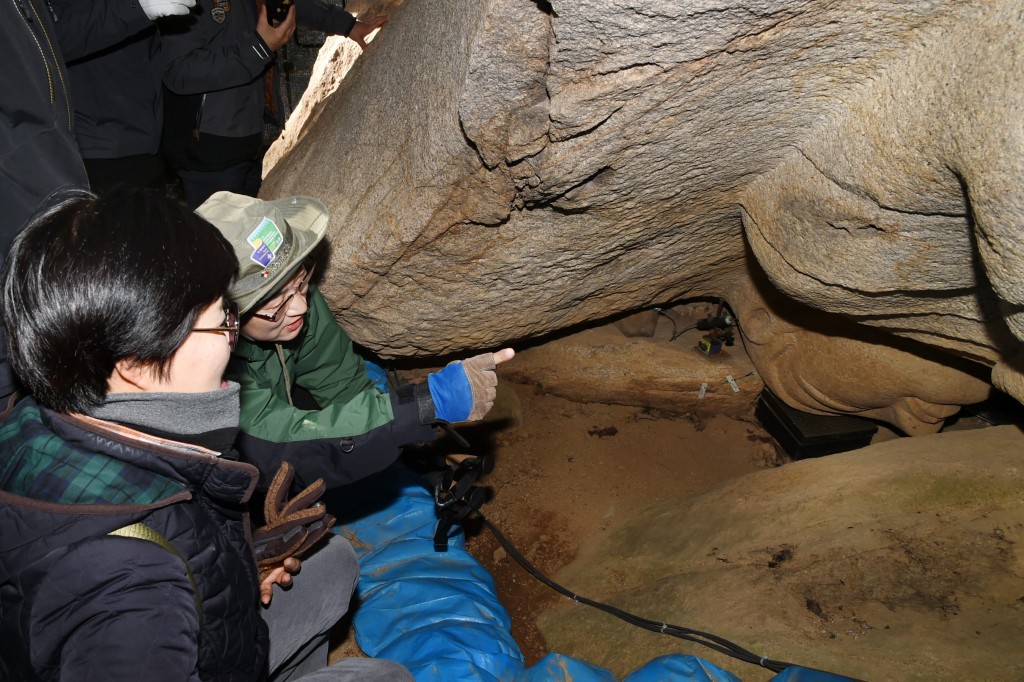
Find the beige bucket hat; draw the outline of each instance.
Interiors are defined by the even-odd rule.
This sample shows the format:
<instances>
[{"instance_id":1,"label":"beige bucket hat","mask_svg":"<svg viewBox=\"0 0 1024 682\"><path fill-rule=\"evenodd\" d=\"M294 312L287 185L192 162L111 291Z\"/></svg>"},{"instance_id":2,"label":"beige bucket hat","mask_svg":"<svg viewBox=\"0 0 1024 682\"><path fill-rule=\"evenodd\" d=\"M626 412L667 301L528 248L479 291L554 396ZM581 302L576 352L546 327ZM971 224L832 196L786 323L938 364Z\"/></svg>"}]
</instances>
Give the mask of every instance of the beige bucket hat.
<instances>
[{"instance_id":1,"label":"beige bucket hat","mask_svg":"<svg viewBox=\"0 0 1024 682\"><path fill-rule=\"evenodd\" d=\"M222 191L214 194L196 210L197 214L214 225L232 245L239 262L239 274L229 288L228 297L238 305L240 314L244 314L262 300L272 295L297 269L324 237L329 223L329 211L323 203L311 197L295 196L272 201Z\"/></svg>"}]
</instances>

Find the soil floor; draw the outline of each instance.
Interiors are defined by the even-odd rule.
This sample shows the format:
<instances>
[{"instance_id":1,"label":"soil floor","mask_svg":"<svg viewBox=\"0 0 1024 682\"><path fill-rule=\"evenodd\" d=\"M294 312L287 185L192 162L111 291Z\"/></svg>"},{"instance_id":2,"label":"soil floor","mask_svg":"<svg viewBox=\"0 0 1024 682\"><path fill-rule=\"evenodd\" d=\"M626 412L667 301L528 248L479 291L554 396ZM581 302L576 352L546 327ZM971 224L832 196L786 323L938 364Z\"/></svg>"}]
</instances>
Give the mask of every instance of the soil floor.
<instances>
[{"instance_id":1,"label":"soil floor","mask_svg":"<svg viewBox=\"0 0 1024 682\"><path fill-rule=\"evenodd\" d=\"M586 544L615 529L621 518L658 500L704 492L722 482L783 461L770 436L757 424L718 416L708 420L626 406L571 402L539 392L535 387L504 383L496 410L507 409L510 402L518 406L518 417L494 432L495 469L484 482L493 493L481 511L543 573L550 576L569 563ZM548 652L534 622L537 614L563 597L527 574L484 527L468 527L467 549L493 574L503 603L513 619L513 634L530 666Z\"/></svg>"},{"instance_id":2,"label":"soil floor","mask_svg":"<svg viewBox=\"0 0 1024 682\"><path fill-rule=\"evenodd\" d=\"M484 481L492 495L481 511L542 572L552 578L578 554L592 547L634 512L658 501L703 493L724 482L759 469L779 466L791 461L758 422L719 416L704 420L685 414L674 414L627 406L572 402L540 392L536 387L503 382L495 412L516 415L492 432L495 469ZM486 527L467 527L467 548L494 576L501 600L513 619L513 634L530 666L549 652L535 622L540 612L566 599L528 574L499 544ZM984 428L989 424L975 417L965 417L948 425L947 430ZM901 437L881 426L872 443ZM686 653L707 657L708 651L694 644ZM742 677L748 666L738 662L731 669Z\"/></svg>"},{"instance_id":3,"label":"soil floor","mask_svg":"<svg viewBox=\"0 0 1024 682\"><path fill-rule=\"evenodd\" d=\"M707 420L637 407L575 402L545 394L535 387L503 381L486 427L467 433L475 453L492 452L495 468L481 483L490 495L481 512L541 571L550 576L569 563L585 544L614 529L626 513L662 499L703 492L724 481L785 461L771 438L757 423L716 416ZM494 576L500 597L513 621L513 634L530 666L549 652L534 621L538 613L562 597L526 573L479 521L466 526L467 549ZM331 659L362 655L346 627L336 633Z\"/></svg>"},{"instance_id":4,"label":"soil floor","mask_svg":"<svg viewBox=\"0 0 1024 682\"><path fill-rule=\"evenodd\" d=\"M703 493L724 482L756 470L781 465L790 460L758 422L719 416L707 419L638 407L572 402L543 392L539 388L502 380L496 404L483 427L462 431L471 441L475 455L487 450L494 454L495 468L482 482L490 494L481 511L544 574L552 576L618 526L630 513L662 500ZM466 528L468 550L487 568L496 581L499 595L513 622L513 632L529 667L549 652L536 624L536 616L564 598L526 573L482 524L470 522ZM349 631L339 631L331 659L360 654ZM964 418L952 428L980 428L987 425L978 419ZM882 427L873 442L900 437ZM706 650L696 645L688 653L704 657ZM738 662L733 671L742 676L745 665Z\"/></svg>"}]
</instances>

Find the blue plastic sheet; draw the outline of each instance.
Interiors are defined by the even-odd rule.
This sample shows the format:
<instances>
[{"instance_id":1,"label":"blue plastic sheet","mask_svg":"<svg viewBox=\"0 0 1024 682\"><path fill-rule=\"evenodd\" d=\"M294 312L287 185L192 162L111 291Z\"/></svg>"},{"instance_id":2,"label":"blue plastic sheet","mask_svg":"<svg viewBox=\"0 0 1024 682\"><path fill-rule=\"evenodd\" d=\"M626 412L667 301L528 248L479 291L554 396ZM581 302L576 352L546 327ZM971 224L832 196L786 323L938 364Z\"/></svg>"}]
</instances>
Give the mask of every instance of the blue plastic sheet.
<instances>
[{"instance_id":1,"label":"blue plastic sheet","mask_svg":"<svg viewBox=\"0 0 1024 682\"><path fill-rule=\"evenodd\" d=\"M389 393L388 384L388 378L387 371L379 365L369 360L363 360L367 374L371 381L382 393Z\"/></svg>"},{"instance_id":2,"label":"blue plastic sheet","mask_svg":"<svg viewBox=\"0 0 1024 682\"><path fill-rule=\"evenodd\" d=\"M697 682L741 682L739 678L698 657L679 655L669 655L654 659L644 666L626 677L622 682L669 682L677 680L683 680Z\"/></svg>"},{"instance_id":3,"label":"blue plastic sheet","mask_svg":"<svg viewBox=\"0 0 1024 682\"><path fill-rule=\"evenodd\" d=\"M332 491L327 503L340 522L334 530L350 539L360 560L359 605L352 620L357 643L367 655L396 661L406 666L418 682L618 682L611 671L568 656L551 653L529 669L511 633L511 619L499 601L492 576L465 550L465 537L457 526L450 532L448 552L435 553L433 539L437 519L433 497L422 478L405 468L394 467L355 486ZM737 677L696 656L672 655L657 658L627 676L622 682L741 682ZM830 682L845 679L837 676L813 677L818 672L792 668L772 679L781 682Z\"/></svg>"},{"instance_id":4,"label":"blue plastic sheet","mask_svg":"<svg viewBox=\"0 0 1024 682\"><path fill-rule=\"evenodd\" d=\"M845 682L855 679L823 671L796 666L793 666L779 673L770 680L770 682Z\"/></svg>"}]
</instances>

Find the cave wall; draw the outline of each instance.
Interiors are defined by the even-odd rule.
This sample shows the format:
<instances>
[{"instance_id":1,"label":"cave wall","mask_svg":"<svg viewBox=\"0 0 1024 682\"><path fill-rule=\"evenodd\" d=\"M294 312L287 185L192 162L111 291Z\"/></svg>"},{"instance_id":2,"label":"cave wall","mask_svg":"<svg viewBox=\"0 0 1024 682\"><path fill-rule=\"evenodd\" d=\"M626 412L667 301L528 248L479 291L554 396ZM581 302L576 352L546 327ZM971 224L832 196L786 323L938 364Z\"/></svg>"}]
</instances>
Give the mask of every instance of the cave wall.
<instances>
[{"instance_id":1,"label":"cave wall","mask_svg":"<svg viewBox=\"0 0 1024 682\"><path fill-rule=\"evenodd\" d=\"M385 356L442 355L535 337L616 313L695 296L726 296L742 320L766 299L828 314L798 316L801 325L778 334L808 331L800 347L827 357L837 318L849 321L864 344L845 347L845 354L892 343L893 334L932 350L901 368L901 348L859 365L863 371L816 382L813 400L791 390L787 400L814 411L882 409L845 398L878 389L883 402L910 398L950 406L981 399L985 383L963 376L957 357L992 367L997 386L1024 398L1018 350L1024 335L1020 177L1024 130L1020 122L1022 12L1014 2L922 0L913 3L764 0L750 2L646 0L622 4L584 0L443 0L395 5L388 24L337 89L319 104L267 175L262 195L315 194L331 208L331 266L322 288L353 339ZM802 380L803 366L763 342L754 366L780 384ZM953 367L943 388L892 387L894 379L944 371ZM765 276L752 277L751 257Z\"/></svg>"}]
</instances>

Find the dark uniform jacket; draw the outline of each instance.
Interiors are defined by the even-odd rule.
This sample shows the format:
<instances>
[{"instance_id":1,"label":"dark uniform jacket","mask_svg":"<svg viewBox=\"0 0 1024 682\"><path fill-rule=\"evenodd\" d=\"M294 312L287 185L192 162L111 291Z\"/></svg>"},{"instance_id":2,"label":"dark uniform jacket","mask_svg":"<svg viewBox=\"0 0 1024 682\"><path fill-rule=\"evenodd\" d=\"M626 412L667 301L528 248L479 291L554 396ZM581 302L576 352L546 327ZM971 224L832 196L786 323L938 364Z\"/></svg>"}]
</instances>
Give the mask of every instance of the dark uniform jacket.
<instances>
[{"instance_id":1,"label":"dark uniform jacket","mask_svg":"<svg viewBox=\"0 0 1024 682\"><path fill-rule=\"evenodd\" d=\"M272 123L283 125L278 78L272 73L266 77L275 57L256 31L258 12L256 0L197 0L197 5L190 17L171 17L161 22L161 56L166 97L164 141L165 153L175 166L189 170L206 171L222 170L257 156L260 149L266 104L270 104L277 117ZM325 33L348 35L356 19L344 10L344 4L335 5L313 0L295 0L297 21Z\"/></svg>"},{"instance_id":2,"label":"dark uniform jacket","mask_svg":"<svg viewBox=\"0 0 1024 682\"><path fill-rule=\"evenodd\" d=\"M67 72L75 112L74 131L82 157L86 159L107 159L154 154L159 150L163 119L163 94L159 56L159 38L155 25L147 22L144 29L111 46L74 59L67 57L68 67ZM72 11L82 0L49 0L59 16L66 11Z\"/></svg>"},{"instance_id":3,"label":"dark uniform jacket","mask_svg":"<svg viewBox=\"0 0 1024 682\"><path fill-rule=\"evenodd\" d=\"M89 417L56 414L25 398L0 419L0 679L27 682L38 680L257 681L265 674L268 639L258 605L258 580L243 506L256 484L255 469L200 447L164 440ZM168 540L180 556L149 540L112 536L107 533L141 520ZM187 577L183 561L187 561L196 582L196 590ZM203 607L197 609L197 590Z\"/></svg>"},{"instance_id":4,"label":"dark uniform jacket","mask_svg":"<svg viewBox=\"0 0 1024 682\"><path fill-rule=\"evenodd\" d=\"M6 255L14 238L42 201L58 189L69 187L88 188L88 181L73 133L73 114L64 62L107 47L145 28L151 23L137 3L118 0L99 0L75 3L54 15L48 2L21 0L2 0L0 4L0 43L4 58L0 76L0 155L0 257L0 261ZM13 391L7 363L3 333L0 329L0 398Z\"/></svg>"}]
</instances>

